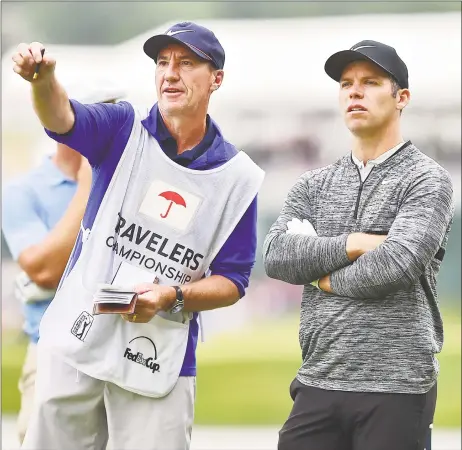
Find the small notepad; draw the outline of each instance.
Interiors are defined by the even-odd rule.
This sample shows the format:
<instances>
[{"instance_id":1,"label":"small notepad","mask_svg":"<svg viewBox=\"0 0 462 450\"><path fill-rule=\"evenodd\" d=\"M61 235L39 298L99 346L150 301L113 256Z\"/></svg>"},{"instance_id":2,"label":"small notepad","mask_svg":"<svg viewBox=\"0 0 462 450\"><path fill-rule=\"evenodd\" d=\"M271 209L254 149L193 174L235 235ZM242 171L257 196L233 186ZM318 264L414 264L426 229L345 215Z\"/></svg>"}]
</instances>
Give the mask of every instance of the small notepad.
<instances>
[{"instance_id":1,"label":"small notepad","mask_svg":"<svg viewBox=\"0 0 462 450\"><path fill-rule=\"evenodd\" d=\"M97 290L94 297L94 305L93 312L95 315L100 314L113 314L117 313L132 314L135 309L137 297L137 293L131 290L127 290L126 288L109 285L100 285Z\"/></svg>"},{"instance_id":2,"label":"small notepad","mask_svg":"<svg viewBox=\"0 0 462 450\"><path fill-rule=\"evenodd\" d=\"M114 277L112 284L100 284L98 287L93 299L94 303L93 312L94 315L103 314L134 314L136 303L138 296L133 287L139 283L148 282L157 284L160 280L152 273L122 261Z\"/></svg>"}]
</instances>

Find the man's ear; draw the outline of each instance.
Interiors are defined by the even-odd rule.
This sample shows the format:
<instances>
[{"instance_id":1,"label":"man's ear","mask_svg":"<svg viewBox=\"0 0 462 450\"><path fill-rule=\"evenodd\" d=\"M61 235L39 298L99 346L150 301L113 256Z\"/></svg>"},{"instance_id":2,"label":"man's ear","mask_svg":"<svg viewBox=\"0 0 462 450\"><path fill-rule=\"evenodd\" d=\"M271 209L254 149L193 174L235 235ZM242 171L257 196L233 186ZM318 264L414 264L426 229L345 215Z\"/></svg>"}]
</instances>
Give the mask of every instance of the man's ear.
<instances>
[{"instance_id":1,"label":"man's ear","mask_svg":"<svg viewBox=\"0 0 462 450\"><path fill-rule=\"evenodd\" d=\"M212 91L216 91L221 85L223 81L224 75L224 71L222 70L214 70L213 73L214 81L212 82L211 89Z\"/></svg>"},{"instance_id":2,"label":"man's ear","mask_svg":"<svg viewBox=\"0 0 462 450\"><path fill-rule=\"evenodd\" d=\"M407 89L399 89L397 95L398 98L397 109L401 111L406 107L410 100L411 95L409 90Z\"/></svg>"}]
</instances>

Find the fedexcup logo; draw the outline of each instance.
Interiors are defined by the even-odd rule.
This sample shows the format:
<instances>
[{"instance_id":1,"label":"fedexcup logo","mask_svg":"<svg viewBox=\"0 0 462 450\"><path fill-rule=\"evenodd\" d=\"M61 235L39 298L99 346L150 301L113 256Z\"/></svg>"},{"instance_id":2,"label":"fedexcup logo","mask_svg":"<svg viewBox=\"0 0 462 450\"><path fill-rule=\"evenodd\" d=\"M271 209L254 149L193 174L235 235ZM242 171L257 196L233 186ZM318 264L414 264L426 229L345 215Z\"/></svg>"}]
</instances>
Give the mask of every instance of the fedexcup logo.
<instances>
[{"instance_id":1,"label":"fedexcup logo","mask_svg":"<svg viewBox=\"0 0 462 450\"><path fill-rule=\"evenodd\" d=\"M138 336L129 341L129 344L131 344L135 341L140 340L144 340L140 342L145 342L145 346L139 342L131 346L127 346L123 356L130 361L141 365L145 367L150 370L154 375L156 371L160 371L160 365L156 363L157 357L157 351L156 347L154 343L150 338L143 336ZM133 351L131 347L136 346L141 346L147 351L149 356L145 356L141 351Z\"/></svg>"}]
</instances>

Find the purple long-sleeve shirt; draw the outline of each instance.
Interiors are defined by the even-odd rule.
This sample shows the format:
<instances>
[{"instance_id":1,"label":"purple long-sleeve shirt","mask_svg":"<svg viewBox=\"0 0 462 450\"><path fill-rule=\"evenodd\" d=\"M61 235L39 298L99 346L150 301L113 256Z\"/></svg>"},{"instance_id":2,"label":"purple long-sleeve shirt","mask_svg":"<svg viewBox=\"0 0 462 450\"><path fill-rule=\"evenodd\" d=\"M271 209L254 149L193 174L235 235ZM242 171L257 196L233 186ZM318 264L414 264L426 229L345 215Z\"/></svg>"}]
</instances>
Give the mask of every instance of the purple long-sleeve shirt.
<instances>
[{"instance_id":1,"label":"purple long-sleeve shirt","mask_svg":"<svg viewBox=\"0 0 462 450\"><path fill-rule=\"evenodd\" d=\"M92 189L83 220L83 227L91 229L100 205L129 138L135 116L133 106L128 103L83 105L74 100L70 101L75 114L75 124L68 133L61 135L45 130L52 139L65 144L79 152L88 159L92 167L93 175ZM176 142L167 129L155 104L142 123L146 129L159 143L163 151L175 162L190 169L205 170L220 166L237 154L236 147L225 141L217 124L207 115L207 131L202 141L195 147L178 155ZM211 264L210 269L212 275L221 275L229 279L237 286L240 296L244 295L255 260L257 237L256 221L257 207L255 198ZM198 335L197 313L191 322L185 358L180 376L196 376L196 363L195 352ZM63 279L67 276L79 257L82 246L82 235L80 232Z\"/></svg>"}]
</instances>

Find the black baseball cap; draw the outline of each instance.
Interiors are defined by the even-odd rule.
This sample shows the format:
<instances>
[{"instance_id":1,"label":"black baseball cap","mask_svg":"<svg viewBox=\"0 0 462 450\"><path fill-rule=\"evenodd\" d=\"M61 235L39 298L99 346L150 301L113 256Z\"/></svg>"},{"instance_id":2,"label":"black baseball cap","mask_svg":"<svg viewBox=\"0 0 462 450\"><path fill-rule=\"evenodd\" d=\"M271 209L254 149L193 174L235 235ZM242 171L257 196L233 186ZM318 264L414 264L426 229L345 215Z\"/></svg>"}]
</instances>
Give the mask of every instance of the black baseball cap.
<instances>
[{"instance_id":1,"label":"black baseball cap","mask_svg":"<svg viewBox=\"0 0 462 450\"><path fill-rule=\"evenodd\" d=\"M155 61L157 62L157 57L160 50L170 44L175 43L179 43L186 46L199 57L209 61L218 69L223 69L225 61L225 53L223 48L213 32L206 28L191 22L182 22L172 26L163 34L156 35L148 39L143 46L144 52Z\"/></svg>"},{"instance_id":2,"label":"black baseball cap","mask_svg":"<svg viewBox=\"0 0 462 450\"><path fill-rule=\"evenodd\" d=\"M370 61L378 66L395 79L399 86L404 89L409 87L408 76L408 70L406 65L398 55L394 48L385 44L371 40L363 40L352 47L348 50L341 51L334 54L327 59L324 69L329 76L339 83L342 74L347 65L355 61Z\"/></svg>"}]
</instances>

